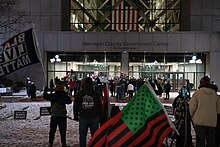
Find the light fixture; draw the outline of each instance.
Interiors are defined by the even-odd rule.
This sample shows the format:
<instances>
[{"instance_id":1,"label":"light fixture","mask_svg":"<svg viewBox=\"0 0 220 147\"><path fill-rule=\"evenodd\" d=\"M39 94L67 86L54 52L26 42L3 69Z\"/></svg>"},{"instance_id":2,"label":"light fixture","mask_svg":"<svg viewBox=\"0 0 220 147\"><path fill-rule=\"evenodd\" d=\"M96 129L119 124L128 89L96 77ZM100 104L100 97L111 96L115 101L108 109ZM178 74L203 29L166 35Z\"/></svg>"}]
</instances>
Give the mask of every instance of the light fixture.
<instances>
[{"instance_id":1,"label":"light fixture","mask_svg":"<svg viewBox=\"0 0 220 147\"><path fill-rule=\"evenodd\" d=\"M189 63L196 63L195 60L191 59L190 61L189 59Z\"/></svg>"},{"instance_id":2,"label":"light fixture","mask_svg":"<svg viewBox=\"0 0 220 147\"><path fill-rule=\"evenodd\" d=\"M201 59L197 59L195 62L198 64L202 64L202 60Z\"/></svg>"},{"instance_id":3,"label":"light fixture","mask_svg":"<svg viewBox=\"0 0 220 147\"><path fill-rule=\"evenodd\" d=\"M192 60L196 60L198 58L194 55L193 54Z\"/></svg>"},{"instance_id":4,"label":"light fixture","mask_svg":"<svg viewBox=\"0 0 220 147\"><path fill-rule=\"evenodd\" d=\"M57 62L61 62L61 58L60 60L59 55L55 55L55 58L50 59L51 64L52 63Z\"/></svg>"},{"instance_id":5,"label":"light fixture","mask_svg":"<svg viewBox=\"0 0 220 147\"><path fill-rule=\"evenodd\" d=\"M200 59L196 59L198 58L194 55L193 55L191 60L189 60L189 64L190 63L202 64L202 60Z\"/></svg>"},{"instance_id":6,"label":"light fixture","mask_svg":"<svg viewBox=\"0 0 220 147\"><path fill-rule=\"evenodd\" d=\"M55 58L53 58L49 60L51 61L49 62L54 63L55 62Z\"/></svg>"}]
</instances>

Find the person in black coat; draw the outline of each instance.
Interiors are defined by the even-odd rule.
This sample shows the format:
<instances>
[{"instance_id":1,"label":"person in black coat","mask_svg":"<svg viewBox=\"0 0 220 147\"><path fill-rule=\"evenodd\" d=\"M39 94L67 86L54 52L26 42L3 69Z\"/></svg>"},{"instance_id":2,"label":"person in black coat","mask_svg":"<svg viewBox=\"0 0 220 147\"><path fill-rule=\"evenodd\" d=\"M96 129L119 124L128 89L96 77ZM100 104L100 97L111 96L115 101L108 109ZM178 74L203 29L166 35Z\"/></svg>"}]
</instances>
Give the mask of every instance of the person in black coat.
<instances>
[{"instance_id":1,"label":"person in black coat","mask_svg":"<svg viewBox=\"0 0 220 147\"><path fill-rule=\"evenodd\" d=\"M95 132L99 127L99 125L101 122L102 104L102 100L100 94L94 89L94 85L92 80L90 77L86 77L88 78L83 79L82 84L82 90L80 90L77 94L75 99L73 108L74 110L74 120L79 121L79 133L80 147L86 147L86 139L88 131L88 128L90 128L91 135L93 136Z\"/></svg>"},{"instance_id":2,"label":"person in black coat","mask_svg":"<svg viewBox=\"0 0 220 147\"><path fill-rule=\"evenodd\" d=\"M170 96L171 87L172 87L170 83L170 81L167 81L166 85L164 86L164 90L166 95L164 99L167 100L169 100Z\"/></svg>"},{"instance_id":3,"label":"person in black coat","mask_svg":"<svg viewBox=\"0 0 220 147\"><path fill-rule=\"evenodd\" d=\"M34 83L35 82L31 82L30 89L30 93L31 99L32 101L36 101L36 87Z\"/></svg>"},{"instance_id":4,"label":"person in black coat","mask_svg":"<svg viewBox=\"0 0 220 147\"><path fill-rule=\"evenodd\" d=\"M64 87L63 83L59 82L56 83L55 93L49 94L47 94L47 87L45 88L44 93L44 97L45 99L50 101L51 103L51 107L50 111L51 115L50 125L49 138L49 147L52 147L53 145L55 135L57 127L58 125L59 129L61 138L62 147L67 147L66 142L66 138L67 122L67 118L66 116L67 112L66 108L66 104L71 104L72 102L72 101L68 94L64 91Z\"/></svg>"}]
</instances>

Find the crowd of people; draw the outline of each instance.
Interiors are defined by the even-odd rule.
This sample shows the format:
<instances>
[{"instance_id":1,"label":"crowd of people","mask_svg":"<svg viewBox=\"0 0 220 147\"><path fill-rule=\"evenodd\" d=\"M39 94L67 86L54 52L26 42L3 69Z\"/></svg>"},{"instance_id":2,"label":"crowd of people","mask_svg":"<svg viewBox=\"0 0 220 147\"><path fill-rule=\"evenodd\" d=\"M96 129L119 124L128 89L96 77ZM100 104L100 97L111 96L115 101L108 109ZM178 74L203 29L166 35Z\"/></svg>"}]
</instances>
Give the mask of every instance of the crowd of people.
<instances>
[{"instance_id":1,"label":"crowd of people","mask_svg":"<svg viewBox=\"0 0 220 147\"><path fill-rule=\"evenodd\" d=\"M63 147L67 147L65 138L66 130L66 109L64 105L73 103L74 120L79 122L79 138L81 147L85 147L87 142L86 138L89 128L92 136L102 123L103 123L101 118L103 90L104 88L100 78L92 78L88 77L81 80L75 78L68 81L64 81L57 78L53 81L51 79L50 88L43 90L51 92L44 92L44 97L51 102L51 119L49 137L49 146L53 145L54 136L56 131L56 127L59 126L61 137L61 142ZM176 141L175 145L178 147L185 146L192 146L191 126L194 126L196 134L196 146L202 147L208 146L209 147L219 146L219 142L217 138L219 138L219 125L220 103L220 99L216 92L218 91L218 88L207 75L201 79L199 88L191 96L190 89L188 89L187 84L182 87L173 102L175 121L174 123L179 133L171 137L174 137ZM107 80L111 96L116 98L119 101L127 95L130 100L135 92L136 92L145 81L144 79L133 79L120 78L112 80ZM168 81L161 81L158 79L153 81L148 79L148 81L157 95L160 96L165 92L165 99L169 99L169 93L172 86ZM111 112L111 115L115 115L114 113L119 111Z\"/></svg>"},{"instance_id":2,"label":"crowd of people","mask_svg":"<svg viewBox=\"0 0 220 147\"><path fill-rule=\"evenodd\" d=\"M171 85L169 80L163 80L159 78L153 80L149 79L137 78L139 79L124 77L117 77L109 79L107 79L107 81L105 77L96 77L97 78L92 78L94 85L95 90L101 95L103 94L104 87L104 83L108 83L108 88L110 93L110 97L113 97L119 102L127 97L128 97L129 101L145 81L148 81L157 95L161 98L163 96L165 100L169 100L170 96L170 93L172 85ZM68 93L70 97L74 97L76 94L82 87L81 83L82 81L76 77L74 77L67 80L62 79L62 80L64 84L64 90ZM57 82L58 77L56 77L55 80L51 79L49 86L50 92L54 91L56 80ZM106 80L101 82L102 78L103 78Z\"/></svg>"}]
</instances>

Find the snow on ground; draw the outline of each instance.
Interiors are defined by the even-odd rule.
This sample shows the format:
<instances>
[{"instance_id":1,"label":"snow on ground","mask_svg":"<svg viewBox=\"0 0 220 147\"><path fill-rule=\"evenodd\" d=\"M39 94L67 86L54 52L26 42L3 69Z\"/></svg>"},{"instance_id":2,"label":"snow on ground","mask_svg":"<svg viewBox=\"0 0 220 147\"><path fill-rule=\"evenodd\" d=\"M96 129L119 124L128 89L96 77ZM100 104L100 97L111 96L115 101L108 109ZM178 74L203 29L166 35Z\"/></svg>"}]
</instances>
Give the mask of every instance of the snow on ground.
<instances>
[{"instance_id":1,"label":"snow on ground","mask_svg":"<svg viewBox=\"0 0 220 147\"><path fill-rule=\"evenodd\" d=\"M50 116L40 116L40 107L50 107L50 102L41 102L18 102L12 103L0 102L0 146L3 147L48 147L48 138L49 130ZM78 127L79 123L73 120L72 121L73 115L73 103L67 106L67 114L69 119L67 121L67 144L73 147L79 147L79 134ZM27 119L23 120L14 119L14 111L18 110L27 111ZM61 146L60 139L59 130L57 130L54 143L54 147ZM25 98L27 97L25 91L20 91L22 92L13 95L14 97L18 96L19 97L23 96ZM88 133L87 142L91 138L90 133ZM38 94L40 95L43 93L39 92ZM193 135L194 140L195 136Z\"/></svg>"},{"instance_id":2,"label":"snow on ground","mask_svg":"<svg viewBox=\"0 0 220 147\"><path fill-rule=\"evenodd\" d=\"M39 147L47 147L48 143L48 136L49 130L50 116L40 116L40 107L45 107L50 106L50 102L31 102L27 103L27 102L23 103L17 102L19 103L1 103L0 105L6 108L0 109L0 146L3 147ZM67 119L68 124L67 133L67 144L71 145L72 146L78 146L79 142L78 135L78 122L74 121L75 120ZM25 120L20 120L14 119L13 114L15 110L22 110L27 111L27 119ZM57 130L56 137L55 136L54 146L56 147L61 146L59 132L58 128ZM68 117L73 118L72 104L71 104L67 106L68 112Z\"/></svg>"}]
</instances>

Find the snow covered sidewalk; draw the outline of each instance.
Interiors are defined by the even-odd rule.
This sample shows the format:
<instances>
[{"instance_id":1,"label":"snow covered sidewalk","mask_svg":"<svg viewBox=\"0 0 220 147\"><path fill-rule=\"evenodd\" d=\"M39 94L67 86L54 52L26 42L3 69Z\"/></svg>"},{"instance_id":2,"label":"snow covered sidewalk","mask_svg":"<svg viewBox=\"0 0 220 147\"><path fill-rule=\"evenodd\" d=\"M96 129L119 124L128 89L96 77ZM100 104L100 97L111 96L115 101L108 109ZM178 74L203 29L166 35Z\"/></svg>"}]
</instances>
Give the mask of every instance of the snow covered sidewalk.
<instances>
[{"instance_id":1,"label":"snow covered sidewalk","mask_svg":"<svg viewBox=\"0 0 220 147\"><path fill-rule=\"evenodd\" d=\"M40 107L49 107L51 103L47 102L18 102L16 103L0 103L0 139L0 146L3 147L47 147L48 143L48 136L49 130L50 116L40 116ZM79 142L78 131L78 122L75 121L71 119L68 119L67 122L68 122L67 135L67 145L68 143L71 147L75 147L78 146ZM14 111L16 111L19 110L27 111L27 116L25 120L14 119ZM59 131L57 128L54 144L55 147L61 146L60 139ZM73 111L72 104L71 104L67 106L69 118L73 118Z\"/></svg>"}]
</instances>

